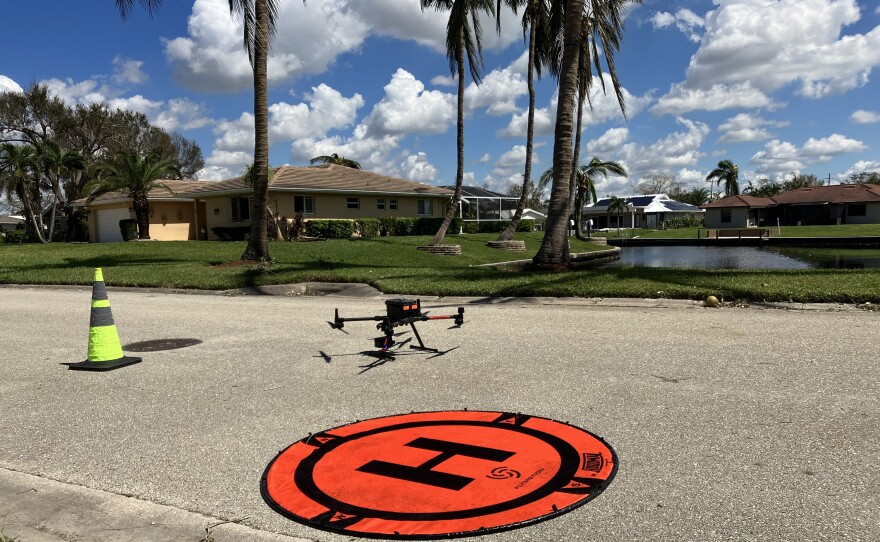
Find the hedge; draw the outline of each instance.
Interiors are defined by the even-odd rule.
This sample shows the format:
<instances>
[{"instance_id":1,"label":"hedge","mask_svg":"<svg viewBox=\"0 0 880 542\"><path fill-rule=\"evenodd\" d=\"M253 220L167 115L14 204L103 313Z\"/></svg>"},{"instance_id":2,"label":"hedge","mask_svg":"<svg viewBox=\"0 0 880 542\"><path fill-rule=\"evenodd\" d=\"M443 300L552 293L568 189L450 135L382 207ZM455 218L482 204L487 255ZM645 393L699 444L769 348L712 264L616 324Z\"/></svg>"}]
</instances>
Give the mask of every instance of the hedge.
<instances>
[{"instance_id":1,"label":"hedge","mask_svg":"<svg viewBox=\"0 0 880 542\"><path fill-rule=\"evenodd\" d=\"M30 240L27 231L23 229L16 229L14 230L6 231L4 234L4 242L11 244L20 244L24 242L28 242Z\"/></svg>"},{"instance_id":2,"label":"hedge","mask_svg":"<svg viewBox=\"0 0 880 542\"><path fill-rule=\"evenodd\" d=\"M509 221L486 221L482 222L464 222L464 233L501 233L508 225ZM520 221L517 226L516 232L530 232L535 231L535 225L534 220L526 219Z\"/></svg>"},{"instance_id":3,"label":"hedge","mask_svg":"<svg viewBox=\"0 0 880 542\"><path fill-rule=\"evenodd\" d=\"M228 227L219 227L212 227L211 230L221 241L239 241L246 240L249 236L250 230L250 226Z\"/></svg>"}]
</instances>

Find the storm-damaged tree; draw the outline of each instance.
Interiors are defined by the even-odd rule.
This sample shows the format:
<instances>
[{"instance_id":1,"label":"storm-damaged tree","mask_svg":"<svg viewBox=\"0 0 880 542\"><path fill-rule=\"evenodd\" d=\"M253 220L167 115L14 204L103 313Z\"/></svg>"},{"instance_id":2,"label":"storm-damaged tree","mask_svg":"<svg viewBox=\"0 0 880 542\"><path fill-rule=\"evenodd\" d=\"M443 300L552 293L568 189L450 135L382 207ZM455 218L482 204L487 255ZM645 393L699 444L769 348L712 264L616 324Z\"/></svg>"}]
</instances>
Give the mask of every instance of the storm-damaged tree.
<instances>
[{"instance_id":1,"label":"storm-damaged tree","mask_svg":"<svg viewBox=\"0 0 880 542\"><path fill-rule=\"evenodd\" d=\"M482 29L479 19L480 11L490 15L495 15L494 0L420 0L422 9L448 10L450 14L447 26L446 47L451 73L458 77L457 112L457 165L454 195L446 210L445 217L430 244L436 246L441 245L449 227L458 212L464 175L464 122L465 60L466 56L470 74L475 84L480 84L482 80L483 61L482 54Z\"/></svg>"},{"instance_id":2,"label":"storm-damaged tree","mask_svg":"<svg viewBox=\"0 0 880 542\"><path fill-rule=\"evenodd\" d=\"M361 164L357 161L346 158L335 153L331 154L314 157L308 162L313 165L318 164L330 164L339 165L355 169L362 169Z\"/></svg>"},{"instance_id":3,"label":"storm-damaged tree","mask_svg":"<svg viewBox=\"0 0 880 542\"><path fill-rule=\"evenodd\" d=\"M98 166L99 176L87 186L90 201L99 196L111 192L119 192L132 199L139 239L150 239L149 226L149 205L148 194L154 189L162 189L174 193L162 180L179 177L179 166L175 160L161 158L156 155L142 155L134 151L119 152L113 160Z\"/></svg>"}]
</instances>

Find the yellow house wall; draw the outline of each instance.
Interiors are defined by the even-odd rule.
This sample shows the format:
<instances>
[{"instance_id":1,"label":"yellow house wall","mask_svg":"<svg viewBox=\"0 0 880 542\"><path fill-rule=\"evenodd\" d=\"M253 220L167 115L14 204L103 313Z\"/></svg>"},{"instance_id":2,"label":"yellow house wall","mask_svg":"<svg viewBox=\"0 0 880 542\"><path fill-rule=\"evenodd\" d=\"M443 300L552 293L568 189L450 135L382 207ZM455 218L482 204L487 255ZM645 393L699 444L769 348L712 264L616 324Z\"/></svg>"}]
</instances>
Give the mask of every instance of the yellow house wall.
<instances>
[{"instance_id":1,"label":"yellow house wall","mask_svg":"<svg viewBox=\"0 0 880 542\"><path fill-rule=\"evenodd\" d=\"M149 220L150 224L150 235L151 239L167 241L172 240L195 240L195 212L193 202L180 202L150 202L150 208L151 216Z\"/></svg>"},{"instance_id":2,"label":"yellow house wall","mask_svg":"<svg viewBox=\"0 0 880 542\"><path fill-rule=\"evenodd\" d=\"M419 217L423 216L442 217L445 210L445 203L448 198L442 197L395 196L352 196L336 194L314 193L316 194L269 193L269 206L273 211L290 219L294 217L294 195L312 196L314 203L315 214L304 214L304 219L346 219L392 217ZM217 237L210 229L216 227L250 226L250 220L233 222L231 218L230 195L199 198L206 202L208 239L216 241ZM432 215L417 215L419 199L428 199L433 201ZM347 209L347 197L360 197L360 209ZM377 200L381 198L385 199L386 210L377 210ZM398 209L392 210L388 209L391 198L398 201Z\"/></svg>"},{"instance_id":3,"label":"yellow house wall","mask_svg":"<svg viewBox=\"0 0 880 542\"><path fill-rule=\"evenodd\" d=\"M195 214L193 202L150 202L150 209L153 216L150 217L150 238L157 240L188 240L195 239ZM110 203L110 204L89 205L88 224L90 238L94 243L98 238L97 210L124 208L131 207L131 203ZM133 211L130 218L135 218ZM178 218L178 211L182 213Z\"/></svg>"}]
</instances>

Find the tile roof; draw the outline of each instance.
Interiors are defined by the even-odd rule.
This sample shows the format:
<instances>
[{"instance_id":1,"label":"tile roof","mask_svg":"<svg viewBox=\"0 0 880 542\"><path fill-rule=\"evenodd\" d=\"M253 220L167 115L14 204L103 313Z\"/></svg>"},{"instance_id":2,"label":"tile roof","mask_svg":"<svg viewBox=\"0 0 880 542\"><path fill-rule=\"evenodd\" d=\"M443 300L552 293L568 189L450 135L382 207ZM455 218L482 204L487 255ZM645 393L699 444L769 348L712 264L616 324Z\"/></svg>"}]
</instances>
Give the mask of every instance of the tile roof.
<instances>
[{"instance_id":1,"label":"tile roof","mask_svg":"<svg viewBox=\"0 0 880 542\"><path fill-rule=\"evenodd\" d=\"M270 191L310 191L391 194L405 195L409 194L445 197L452 196L452 191L437 186L425 184L333 164L303 167L283 166L277 169L269 184ZM200 182L188 191L187 195L196 197L216 193L227 193L249 191L250 187L246 185L241 177L217 182Z\"/></svg>"},{"instance_id":2,"label":"tile roof","mask_svg":"<svg viewBox=\"0 0 880 542\"><path fill-rule=\"evenodd\" d=\"M201 186L210 183L209 181L179 180L167 179L163 179L158 181L172 190L172 194L161 188L155 188L148 193L148 198L152 201L156 201L180 199L189 199L189 193ZM121 192L110 192L96 198L92 203L108 203L120 201L128 201L130 197ZM72 203L78 206L85 205L87 198L81 198Z\"/></svg>"},{"instance_id":3,"label":"tile roof","mask_svg":"<svg viewBox=\"0 0 880 542\"><path fill-rule=\"evenodd\" d=\"M703 208L726 208L737 207L762 208L772 206L776 204L773 198L762 198L745 195L734 195L700 206Z\"/></svg>"},{"instance_id":4,"label":"tile roof","mask_svg":"<svg viewBox=\"0 0 880 542\"><path fill-rule=\"evenodd\" d=\"M844 203L859 203L880 202L880 186L868 184L849 184L842 185L821 186L802 188L779 194L771 198L778 204Z\"/></svg>"}]
</instances>

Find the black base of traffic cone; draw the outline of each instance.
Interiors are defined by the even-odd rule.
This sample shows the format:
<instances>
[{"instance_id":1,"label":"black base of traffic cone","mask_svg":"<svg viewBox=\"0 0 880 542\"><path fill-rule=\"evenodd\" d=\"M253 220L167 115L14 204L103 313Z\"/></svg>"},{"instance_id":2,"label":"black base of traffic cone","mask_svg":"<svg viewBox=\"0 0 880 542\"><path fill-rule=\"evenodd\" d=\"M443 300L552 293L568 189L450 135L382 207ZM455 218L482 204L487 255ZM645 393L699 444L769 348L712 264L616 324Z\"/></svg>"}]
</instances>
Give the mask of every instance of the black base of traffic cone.
<instances>
[{"instance_id":1,"label":"black base of traffic cone","mask_svg":"<svg viewBox=\"0 0 880 542\"><path fill-rule=\"evenodd\" d=\"M141 362L143 358L137 357L132 357L124 356L115 360L105 361L99 362L85 361L77 363L71 363L67 364L70 370L106 371Z\"/></svg>"}]
</instances>

